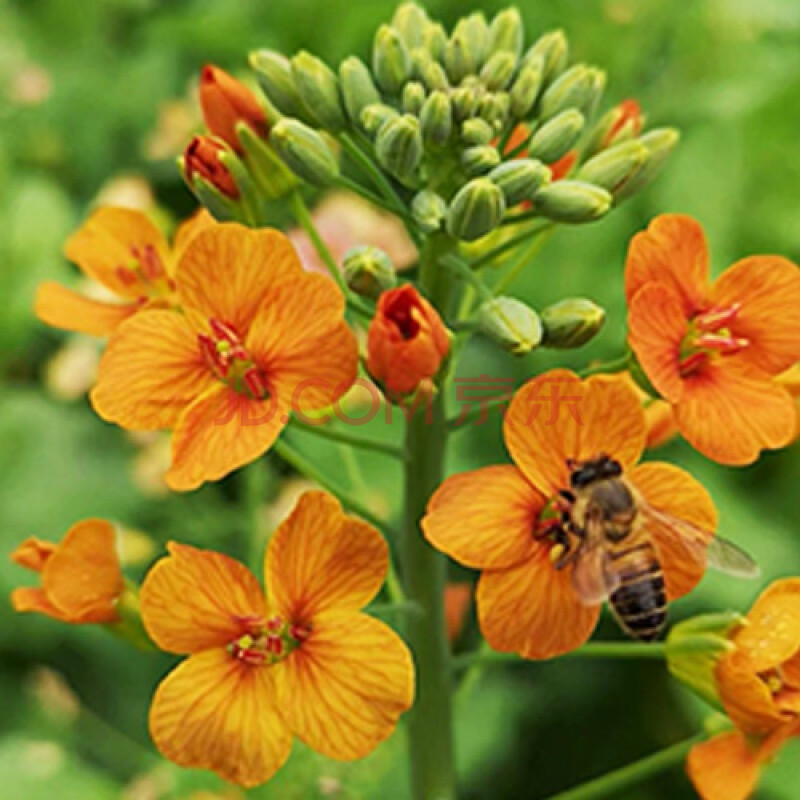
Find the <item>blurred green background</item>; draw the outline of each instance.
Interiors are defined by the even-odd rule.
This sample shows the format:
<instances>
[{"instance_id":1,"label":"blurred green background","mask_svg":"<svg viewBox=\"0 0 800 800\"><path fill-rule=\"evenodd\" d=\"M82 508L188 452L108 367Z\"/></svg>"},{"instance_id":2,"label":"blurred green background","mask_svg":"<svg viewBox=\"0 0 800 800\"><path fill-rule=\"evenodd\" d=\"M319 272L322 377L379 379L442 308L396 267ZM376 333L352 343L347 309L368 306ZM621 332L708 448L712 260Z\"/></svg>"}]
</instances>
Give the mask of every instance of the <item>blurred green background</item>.
<instances>
[{"instance_id":1,"label":"blurred green background","mask_svg":"<svg viewBox=\"0 0 800 800\"><path fill-rule=\"evenodd\" d=\"M131 576L138 577L170 537L227 550L258 566L264 540L298 485L289 468L271 456L254 476L235 476L185 497L164 494L156 477L163 458L163 442L137 439L102 423L90 411L83 392L96 356L96 343L45 329L30 313L35 286L43 279L75 280L61 253L62 243L98 199L145 202L152 191L165 221L190 213L193 203L173 162L199 121L190 85L207 60L238 73L245 72L247 50L263 45L291 53L304 46L333 63L352 52L367 56L371 32L394 10L390 0L82 0L0 0L0 510L0 549L6 555L28 534L57 540L76 519L106 515L129 529L122 541ZM689 212L707 227L716 271L748 253L777 252L800 261L800 5L794 0L595 0L522 2L530 36L557 26L567 30L575 59L597 63L609 72L608 103L639 97L652 125L675 124L683 130L683 141L664 175L653 187L597 225L560 232L516 284L520 296L537 306L574 294L588 295L608 308L610 324L587 349L568 358L570 365L617 355L625 337L621 273L628 238L659 211ZM29 579L4 556L0 561L0 796L4 800L79 800L243 797L207 774L176 770L157 757L147 739L146 714L150 693L172 659L134 652L99 629L71 628L45 619L13 615L6 598L11 588ZM491 668L468 704L458 706L457 729L464 799L542 798L679 740L697 730L708 711L670 681L662 664L563 662ZM767 579L800 573L797 485L800 481L800 451L796 445L747 469L731 470L707 463L679 441L656 454L692 469L708 485L720 508L725 534L747 548L762 564ZM247 796L270 798L406 798L401 736L359 765L337 765L299 748L274 783ZM760 587L709 575L698 591L673 609L675 620L703 610L747 609ZM538 353L519 363L477 340L468 351L461 374L524 377L563 361ZM456 471L504 459L496 416L488 424L458 434L450 467ZM795 744L762 781L761 800L799 800ZM695 796L680 769L615 798L619 800L682 800ZM382 461L365 459L348 473L370 475L370 499L397 512L390 495L400 476ZM430 0L427 9L446 23L476 7L491 13L505 4ZM338 469L340 451L297 439L318 462ZM255 515L239 502L255 489L268 501ZM618 638L614 623L605 620L597 638ZM458 645L475 646L472 619ZM376 435L396 436L377 421L370 424Z\"/></svg>"}]
</instances>

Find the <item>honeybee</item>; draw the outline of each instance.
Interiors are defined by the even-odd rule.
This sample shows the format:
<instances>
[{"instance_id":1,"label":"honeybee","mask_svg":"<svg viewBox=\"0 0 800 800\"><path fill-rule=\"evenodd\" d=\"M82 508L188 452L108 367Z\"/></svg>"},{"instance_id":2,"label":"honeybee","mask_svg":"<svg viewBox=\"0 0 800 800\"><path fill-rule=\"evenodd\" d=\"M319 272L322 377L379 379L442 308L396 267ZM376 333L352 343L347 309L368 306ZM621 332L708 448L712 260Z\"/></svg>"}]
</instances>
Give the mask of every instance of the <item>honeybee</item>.
<instances>
[{"instance_id":1,"label":"honeybee","mask_svg":"<svg viewBox=\"0 0 800 800\"><path fill-rule=\"evenodd\" d=\"M666 624L668 603L662 567L652 536L655 530L683 553L687 560L703 566L710 566L737 577L756 578L761 570L750 556L730 542L650 506L636 489L624 476L620 462L604 455L583 462L569 461L571 489L561 493L566 503L555 538L563 549L555 564L558 570L572 564L572 584L581 601L587 605L596 605L607 600L623 630L630 636L643 641L652 641L658 637Z\"/></svg>"}]
</instances>

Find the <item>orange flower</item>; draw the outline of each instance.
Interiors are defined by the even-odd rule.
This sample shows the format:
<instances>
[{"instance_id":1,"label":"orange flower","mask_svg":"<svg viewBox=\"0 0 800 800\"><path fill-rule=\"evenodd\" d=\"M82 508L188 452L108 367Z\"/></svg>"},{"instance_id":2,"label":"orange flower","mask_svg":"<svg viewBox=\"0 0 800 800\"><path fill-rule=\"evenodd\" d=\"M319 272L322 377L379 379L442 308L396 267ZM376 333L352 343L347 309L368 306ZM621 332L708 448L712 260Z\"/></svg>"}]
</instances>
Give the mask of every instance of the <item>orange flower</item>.
<instances>
[{"instance_id":1,"label":"orange flower","mask_svg":"<svg viewBox=\"0 0 800 800\"><path fill-rule=\"evenodd\" d=\"M227 197L234 200L239 198L240 192L230 172L220 159L220 155L226 151L225 146L217 141L207 136L195 136L188 145L184 153L184 166L187 180L191 186L195 175L198 175Z\"/></svg>"},{"instance_id":2,"label":"orange flower","mask_svg":"<svg viewBox=\"0 0 800 800\"><path fill-rule=\"evenodd\" d=\"M432 496L422 527L429 542L467 567L482 570L477 591L478 618L485 638L493 649L536 659L551 658L577 648L589 638L599 618L600 606L583 605L571 582L572 566L556 570L551 551L558 546L547 533L547 526L560 502L560 491L570 489L568 460L584 461L604 454L618 461L626 476L651 507L711 532L716 528L716 512L708 493L690 475L667 463L637 464L645 445L646 427L641 404L625 378L595 375L584 382L567 370L554 370L531 380L516 393L504 420L504 439L515 464L489 467L449 477ZM650 532L664 572L667 594L673 600L689 592L702 576L702 568L687 559L657 527Z\"/></svg>"},{"instance_id":3,"label":"orange flower","mask_svg":"<svg viewBox=\"0 0 800 800\"><path fill-rule=\"evenodd\" d=\"M760 597L747 616L747 622L735 630L731 639L736 648L720 660L714 673L720 700L737 728L694 747L690 754L687 765L689 774L703 800L745 800L755 789L762 766L773 758L788 739L800 735L800 577L776 581Z\"/></svg>"},{"instance_id":4,"label":"orange flower","mask_svg":"<svg viewBox=\"0 0 800 800\"><path fill-rule=\"evenodd\" d=\"M381 536L368 524L344 515L338 502L325 492L306 492L269 542L264 565L266 596L248 568L224 555L173 543L169 545L170 556L159 561L145 579L141 592L142 619L150 636L164 650L190 656L158 686L150 712L150 731L159 751L179 765L213 770L225 779L247 787L266 782L288 758L294 734L314 750L337 760L361 759L391 734L400 715L412 704L414 679L411 657L405 645L390 628L360 611L377 594L387 574L387 547Z\"/></svg>"},{"instance_id":5,"label":"orange flower","mask_svg":"<svg viewBox=\"0 0 800 800\"><path fill-rule=\"evenodd\" d=\"M636 234L629 249L625 276L629 313L629 342L652 385L673 407L679 431L699 452L723 464L740 465L754 462L762 449L783 447L793 439L798 421L792 398L773 378L800 359L800 272L794 263L777 256L754 256L737 262L711 284L708 275L708 250L701 226L687 215L661 215L653 221L646 232Z\"/></svg>"},{"instance_id":6,"label":"orange flower","mask_svg":"<svg viewBox=\"0 0 800 800\"><path fill-rule=\"evenodd\" d=\"M371 375L392 393L405 394L415 391L423 380L432 378L439 371L442 361L449 351L450 336L435 309L422 297L412 285L408 284L385 292L379 298L375 315L368 328L367 345L367 366Z\"/></svg>"},{"instance_id":7,"label":"orange flower","mask_svg":"<svg viewBox=\"0 0 800 800\"><path fill-rule=\"evenodd\" d=\"M253 92L242 83L223 70L213 65L205 65L201 72L199 88L200 102L205 122L209 132L222 140L239 153L243 151L236 131L237 123L244 122L257 134L263 137L268 135L269 129L265 114Z\"/></svg>"},{"instance_id":8,"label":"orange flower","mask_svg":"<svg viewBox=\"0 0 800 800\"><path fill-rule=\"evenodd\" d=\"M107 336L124 320L141 308L171 305L174 297L174 264L188 242L197 232L215 223L207 212L200 211L178 228L172 252L162 232L140 211L119 207L104 206L97 209L77 232L70 237L65 246L65 256L78 265L82 272L109 292L118 297L118 301L95 300L49 280L39 286L35 302L35 312L42 321L51 326L98 336Z\"/></svg>"},{"instance_id":9,"label":"orange flower","mask_svg":"<svg viewBox=\"0 0 800 800\"><path fill-rule=\"evenodd\" d=\"M19 565L41 574L41 586L34 588L16 588L11 596L12 605L17 612L36 612L69 623L110 623L118 621L116 606L124 587L116 549L114 528L109 522L99 519L88 519L73 525L59 545L33 538L26 539L11 555L12 560Z\"/></svg>"},{"instance_id":10,"label":"orange flower","mask_svg":"<svg viewBox=\"0 0 800 800\"><path fill-rule=\"evenodd\" d=\"M326 408L351 386L357 374L356 340L343 319L344 298L329 278L305 272L285 235L273 230L251 230L234 223L216 225L191 239L176 269L177 298L183 314L170 309L141 312L119 326L100 361L97 384L90 397L98 415L131 430L173 429L171 468L166 477L169 487L179 490L192 489L209 480L216 480L260 456L270 447L288 421L290 410Z\"/></svg>"},{"instance_id":11,"label":"orange flower","mask_svg":"<svg viewBox=\"0 0 800 800\"><path fill-rule=\"evenodd\" d=\"M602 147L607 148L614 144L618 136L624 132L628 132L634 137L638 136L642 129L644 121L640 104L635 99L627 99L618 104L613 110L615 115L608 130L605 134L602 141Z\"/></svg>"}]
</instances>

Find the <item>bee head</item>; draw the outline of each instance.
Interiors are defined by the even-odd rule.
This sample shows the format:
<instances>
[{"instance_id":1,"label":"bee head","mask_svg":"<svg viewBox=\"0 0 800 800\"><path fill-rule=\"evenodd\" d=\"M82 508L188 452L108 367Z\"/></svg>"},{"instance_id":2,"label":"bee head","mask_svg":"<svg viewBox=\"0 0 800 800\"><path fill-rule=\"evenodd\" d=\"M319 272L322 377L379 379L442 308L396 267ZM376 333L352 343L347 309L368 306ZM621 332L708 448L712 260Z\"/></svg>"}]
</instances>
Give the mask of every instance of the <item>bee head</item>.
<instances>
[{"instance_id":1,"label":"bee head","mask_svg":"<svg viewBox=\"0 0 800 800\"><path fill-rule=\"evenodd\" d=\"M622 468L619 462L603 454L593 459L581 462L569 459L567 465L571 472L570 477L571 488L580 489L600 480L619 477L622 473Z\"/></svg>"}]
</instances>

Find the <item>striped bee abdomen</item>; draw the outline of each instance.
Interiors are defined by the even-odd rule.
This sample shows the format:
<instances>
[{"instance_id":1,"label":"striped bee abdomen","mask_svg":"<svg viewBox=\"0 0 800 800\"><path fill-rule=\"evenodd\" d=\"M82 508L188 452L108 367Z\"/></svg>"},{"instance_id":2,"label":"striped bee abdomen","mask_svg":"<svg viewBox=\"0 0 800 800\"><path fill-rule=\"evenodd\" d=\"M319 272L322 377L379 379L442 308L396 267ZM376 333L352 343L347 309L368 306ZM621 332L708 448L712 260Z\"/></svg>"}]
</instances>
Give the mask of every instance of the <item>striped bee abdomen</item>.
<instances>
[{"instance_id":1,"label":"striped bee abdomen","mask_svg":"<svg viewBox=\"0 0 800 800\"><path fill-rule=\"evenodd\" d=\"M634 545L622 546L616 551L609 552L609 557L614 563L614 568L620 579L620 586L609 598L610 604L624 630L633 637L645 641L651 641L657 638L665 626L667 615L667 599L662 569L653 546L648 540Z\"/></svg>"}]
</instances>

